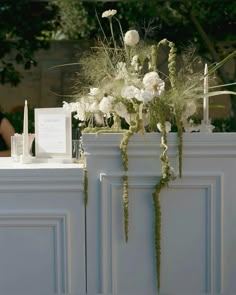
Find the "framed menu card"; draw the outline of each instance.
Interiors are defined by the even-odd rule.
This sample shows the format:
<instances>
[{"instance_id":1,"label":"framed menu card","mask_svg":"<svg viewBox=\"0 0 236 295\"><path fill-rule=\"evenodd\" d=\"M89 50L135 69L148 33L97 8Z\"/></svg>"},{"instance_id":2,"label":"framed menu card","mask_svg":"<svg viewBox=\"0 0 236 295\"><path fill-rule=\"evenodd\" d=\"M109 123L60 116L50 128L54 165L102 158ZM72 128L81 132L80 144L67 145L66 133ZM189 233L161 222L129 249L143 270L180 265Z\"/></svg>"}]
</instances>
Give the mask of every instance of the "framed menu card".
<instances>
[{"instance_id":1,"label":"framed menu card","mask_svg":"<svg viewBox=\"0 0 236 295\"><path fill-rule=\"evenodd\" d=\"M36 108L35 111L35 156L41 158L56 158L65 159L72 158L72 152L71 117L71 113L63 108Z\"/></svg>"}]
</instances>

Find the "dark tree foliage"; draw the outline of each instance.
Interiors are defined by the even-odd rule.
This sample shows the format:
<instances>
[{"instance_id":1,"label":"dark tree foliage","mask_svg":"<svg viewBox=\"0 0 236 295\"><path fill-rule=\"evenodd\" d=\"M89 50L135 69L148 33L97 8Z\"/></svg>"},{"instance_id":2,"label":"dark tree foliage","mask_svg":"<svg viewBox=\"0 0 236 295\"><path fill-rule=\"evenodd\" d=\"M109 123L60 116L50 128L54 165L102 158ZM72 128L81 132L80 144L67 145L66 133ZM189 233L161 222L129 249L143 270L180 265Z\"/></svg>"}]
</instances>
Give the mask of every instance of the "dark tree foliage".
<instances>
[{"instance_id":1,"label":"dark tree foliage","mask_svg":"<svg viewBox=\"0 0 236 295\"><path fill-rule=\"evenodd\" d=\"M0 0L0 83L2 84L9 83L15 86L20 82L22 77L20 73L14 65L15 63L21 65L26 69L30 69L32 66L36 66L37 62L34 58L34 52L39 49L44 49L48 48L49 44L45 37L46 32L52 30L53 26L54 11L52 7L48 6L46 2L32 2L28 0Z\"/></svg>"}]
</instances>

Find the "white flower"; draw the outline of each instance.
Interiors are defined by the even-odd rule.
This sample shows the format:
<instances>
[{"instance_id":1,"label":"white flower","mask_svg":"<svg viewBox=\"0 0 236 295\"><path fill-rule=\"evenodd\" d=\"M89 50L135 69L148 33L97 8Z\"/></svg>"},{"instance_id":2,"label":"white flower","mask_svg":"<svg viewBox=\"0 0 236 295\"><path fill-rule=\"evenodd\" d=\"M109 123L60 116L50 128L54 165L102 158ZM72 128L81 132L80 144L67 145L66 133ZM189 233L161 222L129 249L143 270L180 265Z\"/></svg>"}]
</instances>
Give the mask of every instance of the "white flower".
<instances>
[{"instance_id":1,"label":"white flower","mask_svg":"<svg viewBox=\"0 0 236 295\"><path fill-rule=\"evenodd\" d=\"M117 10L107 10L102 13L102 18L107 17L105 18L110 18L114 16L117 12Z\"/></svg>"},{"instance_id":2,"label":"white flower","mask_svg":"<svg viewBox=\"0 0 236 295\"><path fill-rule=\"evenodd\" d=\"M134 55L131 61L131 64L134 68L136 72L137 72L143 68L140 66L139 60L139 56L138 55Z\"/></svg>"},{"instance_id":3,"label":"white flower","mask_svg":"<svg viewBox=\"0 0 236 295\"><path fill-rule=\"evenodd\" d=\"M131 46L135 46L139 41L139 33L135 30L131 30L127 31L124 37L124 41L126 45Z\"/></svg>"},{"instance_id":4,"label":"white flower","mask_svg":"<svg viewBox=\"0 0 236 295\"><path fill-rule=\"evenodd\" d=\"M153 92L148 90L145 90L141 89L140 91L136 93L135 98L140 101L144 103L146 103L152 100L154 96Z\"/></svg>"},{"instance_id":5,"label":"white flower","mask_svg":"<svg viewBox=\"0 0 236 295\"><path fill-rule=\"evenodd\" d=\"M132 113L127 113L124 118L125 118L125 120L130 126L131 121L134 121L136 118L136 114Z\"/></svg>"},{"instance_id":6,"label":"white flower","mask_svg":"<svg viewBox=\"0 0 236 295\"><path fill-rule=\"evenodd\" d=\"M117 71L117 75L115 79L117 80L121 79L125 79L124 80L128 78L128 73L126 67L126 63L122 62L118 62L116 66Z\"/></svg>"},{"instance_id":7,"label":"white flower","mask_svg":"<svg viewBox=\"0 0 236 295\"><path fill-rule=\"evenodd\" d=\"M71 111L72 113L72 107L71 103L67 103L66 101L63 101L63 109L68 110L66 111Z\"/></svg>"},{"instance_id":8,"label":"white flower","mask_svg":"<svg viewBox=\"0 0 236 295\"><path fill-rule=\"evenodd\" d=\"M191 101L188 101L186 106L185 117L187 118L191 116L195 113L197 108L195 102L193 100L189 100Z\"/></svg>"},{"instance_id":9,"label":"white flower","mask_svg":"<svg viewBox=\"0 0 236 295\"><path fill-rule=\"evenodd\" d=\"M126 98L126 99L130 100L136 97L140 91L137 87L133 86L127 86L123 88L121 93L122 97Z\"/></svg>"},{"instance_id":10,"label":"white flower","mask_svg":"<svg viewBox=\"0 0 236 295\"><path fill-rule=\"evenodd\" d=\"M96 102L92 102L94 103L90 104L89 109L90 112L95 113L99 111L99 104Z\"/></svg>"},{"instance_id":11,"label":"white flower","mask_svg":"<svg viewBox=\"0 0 236 295\"><path fill-rule=\"evenodd\" d=\"M157 72L153 71L146 74L145 75L143 79L143 82L145 89L152 91L156 94L159 95L164 91L165 83L159 76Z\"/></svg>"},{"instance_id":12,"label":"white flower","mask_svg":"<svg viewBox=\"0 0 236 295\"><path fill-rule=\"evenodd\" d=\"M90 88L90 90L89 95L94 96L98 95L100 91L99 88Z\"/></svg>"},{"instance_id":13,"label":"white flower","mask_svg":"<svg viewBox=\"0 0 236 295\"><path fill-rule=\"evenodd\" d=\"M104 96L99 104L99 110L106 114L106 113L110 113L112 111L113 107L113 102L115 98L112 96Z\"/></svg>"},{"instance_id":14,"label":"white flower","mask_svg":"<svg viewBox=\"0 0 236 295\"><path fill-rule=\"evenodd\" d=\"M127 109L126 106L122 103L121 102L117 103L114 107L114 112L119 116L123 118L127 115L128 111L127 113Z\"/></svg>"},{"instance_id":15,"label":"white flower","mask_svg":"<svg viewBox=\"0 0 236 295\"><path fill-rule=\"evenodd\" d=\"M165 124L165 129L166 133L169 133L171 130L171 123L168 121L166 121ZM158 122L157 127L160 132L162 132L162 128L161 123L159 123Z\"/></svg>"}]
</instances>

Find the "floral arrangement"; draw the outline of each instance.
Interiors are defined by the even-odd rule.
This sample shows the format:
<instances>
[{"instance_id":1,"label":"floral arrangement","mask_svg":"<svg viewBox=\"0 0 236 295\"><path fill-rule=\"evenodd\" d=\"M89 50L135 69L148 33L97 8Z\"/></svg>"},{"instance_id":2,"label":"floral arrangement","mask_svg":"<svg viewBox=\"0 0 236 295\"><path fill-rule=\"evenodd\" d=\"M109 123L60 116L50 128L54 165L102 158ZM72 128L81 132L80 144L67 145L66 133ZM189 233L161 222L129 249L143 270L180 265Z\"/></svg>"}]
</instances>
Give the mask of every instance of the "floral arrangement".
<instances>
[{"instance_id":1,"label":"floral arrangement","mask_svg":"<svg viewBox=\"0 0 236 295\"><path fill-rule=\"evenodd\" d=\"M155 241L156 257L157 289L160 290L161 222L160 193L177 174L171 166L168 157L168 134L175 125L178 135L179 145L179 167L178 176L182 177L182 150L183 132L191 130L199 130L199 126L193 124L192 117L196 112L200 100L203 96L203 82L204 76L203 72L193 72L191 68L191 54L184 55L183 65L177 72L176 59L176 51L175 44L165 39L155 44L147 44L140 39L138 31L130 30L123 34L121 25L116 16L117 10L107 10L101 16L108 20L112 38L108 39L104 32L99 17L98 21L104 35L104 41L92 49L92 53L82 58L80 62L85 80L89 84L76 93L74 102L64 102L63 107L74 113L75 118L84 123L85 128L82 132L122 132L123 136L120 145L121 157L124 171L123 178L123 195L124 229L125 240L128 241L128 225L129 209L128 186L128 160L127 149L131 136L138 132L160 132L162 152L160 156L162 167L162 175L155 187L153 194L153 200L155 216ZM159 49L165 47L169 49L168 60L168 74L161 73L158 69ZM113 25L115 21L118 25L120 30L120 38L117 42L114 36ZM232 92L227 91L207 92L208 96ZM209 68L209 76L220 65ZM228 56L221 64L230 58Z\"/></svg>"}]
</instances>

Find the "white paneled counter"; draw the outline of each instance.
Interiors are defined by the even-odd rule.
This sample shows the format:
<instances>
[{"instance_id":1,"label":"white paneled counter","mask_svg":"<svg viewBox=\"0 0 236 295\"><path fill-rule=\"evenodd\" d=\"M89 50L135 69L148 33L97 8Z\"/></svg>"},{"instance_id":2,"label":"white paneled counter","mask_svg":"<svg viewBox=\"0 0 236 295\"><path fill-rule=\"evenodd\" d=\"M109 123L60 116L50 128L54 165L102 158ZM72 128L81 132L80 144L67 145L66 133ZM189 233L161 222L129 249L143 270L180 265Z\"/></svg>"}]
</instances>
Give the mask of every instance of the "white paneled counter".
<instances>
[{"instance_id":1,"label":"white paneled counter","mask_svg":"<svg viewBox=\"0 0 236 295\"><path fill-rule=\"evenodd\" d=\"M85 293L86 288L85 269L85 214L83 184L83 173L82 166L78 164L46 163L18 164L9 158L0 158L0 279L0 286L1 294L8 295L23 294L27 295L69 293Z\"/></svg>"}]
</instances>

